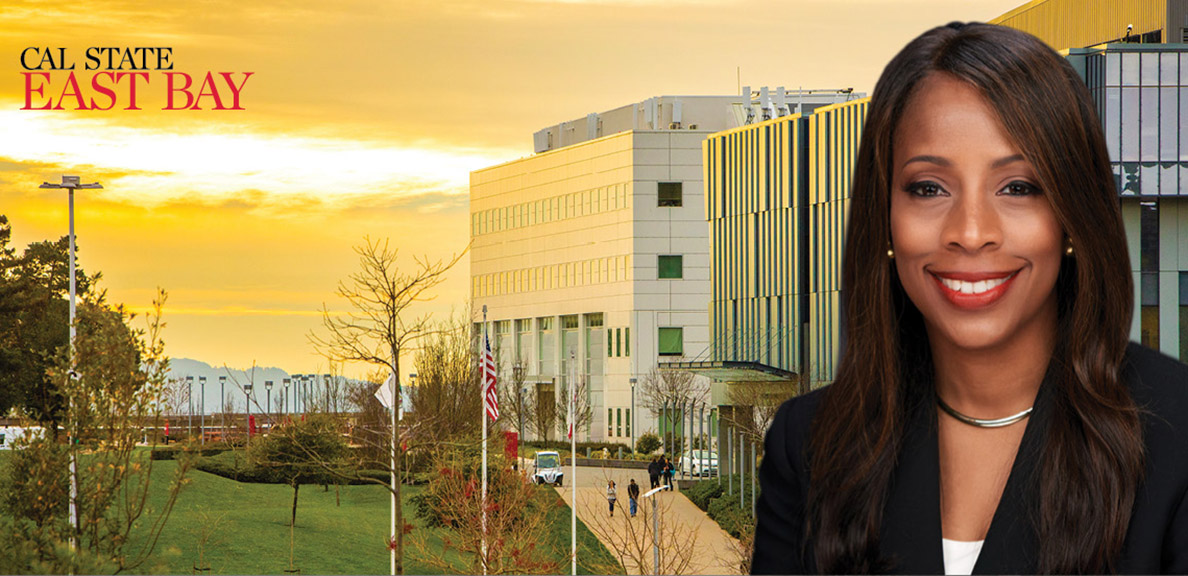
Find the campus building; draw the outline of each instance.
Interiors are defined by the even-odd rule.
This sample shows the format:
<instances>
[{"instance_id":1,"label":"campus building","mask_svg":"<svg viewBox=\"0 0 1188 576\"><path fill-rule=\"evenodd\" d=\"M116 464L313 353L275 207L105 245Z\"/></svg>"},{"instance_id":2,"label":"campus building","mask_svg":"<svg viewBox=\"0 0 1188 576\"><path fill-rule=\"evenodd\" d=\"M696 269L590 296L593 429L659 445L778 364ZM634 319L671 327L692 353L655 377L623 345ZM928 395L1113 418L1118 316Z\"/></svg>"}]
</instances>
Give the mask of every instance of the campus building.
<instances>
[{"instance_id":1,"label":"campus building","mask_svg":"<svg viewBox=\"0 0 1188 576\"><path fill-rule=\"evenodd\" d=\"M705 141L705 175L712 267L711 329L713 352L710 362L692 363L687 368L704 372L723 382L797 380L805 389L832 381L841 345L841 274L842 248L849 202L849 183L869 99L860 98L715 134Z\"/></svg>"},{"instance_id":2,"label":"campus building","mask_svg":"<svg viewBox=\"0 0 1188 576\"><path fill-rule=\"evenodd\" d=\"M1188 0L1033 0L989 21L991 23L1010 27L1025 31L1040 38L1057 50L1086 47L1109 43L1188 43Z\"/></svg>"},{"instance_id":3,"label":"campus building","mask_svg":"<svg viewBox=\"0 0 1188 576\"><path fill-rule=\"evenodd\" d=\"M535 391L538 402L552 402L570 380L585 383L594 421L580 438L628 443L641 432L657 429L652 415L640 407L634 388L662 361L706 359L709 354L710 250L703 191L702 142L711 134L771 118L792 115L852 98L846 91L745 90L738 96L661 96L545 128L534 134L534 155L471 173L470 187L471 239L470 263L473 310L487 307L492 347L498 355L502 381L517 377Z\"/></svg>"},{"instance_id":4,"label":"campus building","mask_svg":"<svg viewBox=\"0 0 1188 576\"><path fill-rule=\"evenodd\" d=\"M1085 80L1093 96L1105 132L1121 202L1136 292L1131 339L1183 360L1188 360L1188 145L1188 31L1188 0L1035 0L1006 13L992 22L1028 31L1066 55Z\"/></svg>"}]
</instances>

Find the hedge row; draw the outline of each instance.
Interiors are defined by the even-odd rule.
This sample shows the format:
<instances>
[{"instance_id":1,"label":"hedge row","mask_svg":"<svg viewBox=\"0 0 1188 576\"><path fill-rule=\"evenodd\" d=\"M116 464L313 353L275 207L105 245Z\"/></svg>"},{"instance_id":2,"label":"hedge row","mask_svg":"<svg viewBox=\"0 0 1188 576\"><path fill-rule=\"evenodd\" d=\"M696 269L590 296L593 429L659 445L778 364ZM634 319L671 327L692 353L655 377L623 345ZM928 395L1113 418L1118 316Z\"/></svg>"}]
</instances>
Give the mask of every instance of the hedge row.
<instances>
[{"instance_id":1,"label":"hedge row","mask_svg":"<svg viewBox=\"0 0 1188 576\"><path fill-rule=\"evenodd\" d=\"M262 483L283 484L287 481L278 474L276 470L253 466L243 451L226 451L221 453L200 458L194 466L199 470L237 481L251 483ZM387 482L390 476L387 472L375 470L362 470L357 473L363 478L342 479L341 484L347 485L370 484L372 479Z\"/></svg>"},{"instance_id":2,"label":"hedge row","mask_svg":"<svg viewBox=\"0 0 1188 576\"><path fill-rule=\"evenodd\" d=\"M744 507L739 508L739 493L740 477L736 474L733 478L734 493L726 492L731 484L731 477L723 476L720 486L717 479L699 481L691 488L682 491L695 505L703 510L726 531L736 538L741 536L744 530L753 529L755 520L751 515L751 486L749 477L742 487Z\"/></svg>"},{"instance_id":3,"label":"hedge row","mask_svg":"<svg viewBox=\"0 0 1188 576\"><path fill-rule=\"evenodd\" d=\"M605 448L610 454L617 454L618 449L622 449L624 454L629 454L632 452L631 447L626 444L620 443L598 442L580 442L576 444L579 456L584 455L588 448L592 452L599 452ZM539 450L569 451L571 447L570 442L533 440L535 441L530 441L522 442L522 446L526 446Z\"/></svg>"}]
</instances>

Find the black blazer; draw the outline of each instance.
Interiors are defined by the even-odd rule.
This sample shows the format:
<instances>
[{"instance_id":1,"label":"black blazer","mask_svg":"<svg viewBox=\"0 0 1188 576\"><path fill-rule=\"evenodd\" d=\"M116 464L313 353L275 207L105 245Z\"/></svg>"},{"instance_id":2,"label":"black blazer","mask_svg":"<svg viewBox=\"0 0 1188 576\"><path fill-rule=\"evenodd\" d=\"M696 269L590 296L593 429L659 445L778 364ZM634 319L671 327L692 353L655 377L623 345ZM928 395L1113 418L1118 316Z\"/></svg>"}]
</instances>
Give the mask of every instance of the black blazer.
<instances>
[{"instance_id":1,"label":"black blazer","mask_svg":"<svg viewBox=\"0 0 1188 576\"><path fill-rule=\"evenodd\" d=\"M1146 477L1138 492L1124 548L1117 567L1119 573L1188 573L1188 367L1162 354L1132 343L1128 348L1122 374L1140 410L1146 453ZM828 387L786 402L779 410L767 435L765 456L759 473L761 487L752 568L753 573L817 573L811 549L804 541L805 508L809 474L804 455L813 416ZM880 538L881 556L892 561L893 573L944 574L939 497L939 469L935 409L932 404L913 413L886 504ZM1046 387L1041 386L1034 413L1029 419L1021 445L973 572L977 574L1035 573L1039 538L1029 518L1034 498L1024 479L1037 469L1036 458L1047 420Z\"/></svg>"}]
</instances>

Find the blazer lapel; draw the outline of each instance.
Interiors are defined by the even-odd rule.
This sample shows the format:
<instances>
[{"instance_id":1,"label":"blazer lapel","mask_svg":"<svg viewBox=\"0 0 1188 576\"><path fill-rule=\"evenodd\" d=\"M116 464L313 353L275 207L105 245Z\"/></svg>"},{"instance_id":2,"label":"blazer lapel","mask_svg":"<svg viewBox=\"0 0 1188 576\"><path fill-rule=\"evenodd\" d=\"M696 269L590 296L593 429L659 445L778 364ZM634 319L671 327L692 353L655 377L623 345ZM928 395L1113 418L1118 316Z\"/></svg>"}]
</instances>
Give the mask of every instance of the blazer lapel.
<instances>
[{"instance_id":1,"label":"blazer lapel","mask_svg":"<svg viewBox=\"0 0 1188 576\"><path fill-rule=\"evenodd\" d=\"M1036 478L1043 440L1046 436L1047 421L1050 416L1048 386L1042 385L1037 395L1035 409L1029 418L1016 457L983 546L973 570L973 574L1017 574L1036 573L1039 541L1032 515L1038 512L1038 494L1036 488Z\"/></svg>"},{"instance_id":2,"label":"blazer lapel","mask_svg":"<svg viewBox=\"0 0 1188 576\"><path fill-rule=\"evenodd\" d=\"M920 402L910 414L908 430L892 480L884 513L880 544L883 558L891 562L891 573L924 574L944 574L939 492L939 460L935 409L930 402Z\"/></svg>"}]
</instances>

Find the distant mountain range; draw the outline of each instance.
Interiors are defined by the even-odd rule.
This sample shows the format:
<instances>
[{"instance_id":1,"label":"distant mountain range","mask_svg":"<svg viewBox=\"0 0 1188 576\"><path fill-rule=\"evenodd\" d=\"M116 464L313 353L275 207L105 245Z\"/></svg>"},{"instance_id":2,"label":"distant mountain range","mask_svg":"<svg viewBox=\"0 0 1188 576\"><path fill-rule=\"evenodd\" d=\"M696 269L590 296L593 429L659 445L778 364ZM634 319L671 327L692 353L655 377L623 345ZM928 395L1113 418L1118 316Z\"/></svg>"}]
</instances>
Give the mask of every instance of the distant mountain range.
<instances>
[{"instance_id":1,"label":"distant mountain range","mask_svg":"<svg viewBox=\"0 0 1188 576\"><path fill-rule=\"evenodd\" d=\"M315 384L307 384L303 390L298 390L298 382L284 369L273 367L257 367L247 370L242 370L212 366L202 361L186 358L172 358L170 364L169 379L184 382L187 377L192 377L193 414L198 415L203 412L203 399L206 414L220 413L225 402L230 402L230 411L240 412L244 410L246 395L245 386L251 385L252 411L263 410L271 398L273 412L300 413L307 405L311 410L326 403L326 387L321 378ZM341 390L363 381L339 376L338 381ZM340 410L355 410L345 400L346 394L339 395ZM286 378L291 379L287 398L283 382ZM408 388L404 387L405 405L409 403ZM270 380L273 385L270 395L267 390L265 384ZM204 391L200 381L202 375L206 378ZM180 412L189 414L188 404ZM220 386L220 377L225 377L225 382ZM283 407L277 404L284 401Z\"/></svg>"}]
</instances>

